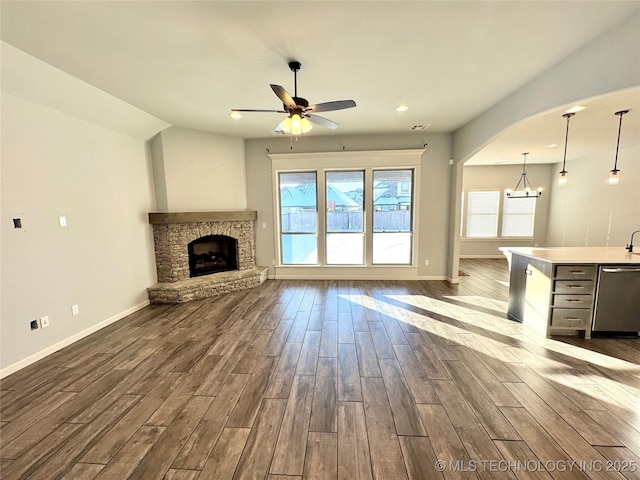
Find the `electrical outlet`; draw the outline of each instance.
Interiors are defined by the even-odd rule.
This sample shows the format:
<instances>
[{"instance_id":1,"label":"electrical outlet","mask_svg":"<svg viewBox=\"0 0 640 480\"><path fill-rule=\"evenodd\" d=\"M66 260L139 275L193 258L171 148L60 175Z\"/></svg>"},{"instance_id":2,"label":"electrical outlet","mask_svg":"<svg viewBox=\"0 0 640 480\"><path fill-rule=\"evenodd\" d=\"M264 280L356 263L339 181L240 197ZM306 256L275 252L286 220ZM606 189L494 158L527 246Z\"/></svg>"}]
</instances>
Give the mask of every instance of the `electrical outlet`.
<instances>
[{"instance_id":1,"label":"electrical outlet","mask_svg":"<svg viewBox=\"0 0 640 480\"><path fill-rule=\"evenodd\" d=\"M39 328L38 321L39 320L34 320L30 321L30 329L33 330L37 330Z\"/></svg>"},{"instance_id":2,"label":"electrical outlet","mask_svg":"<svg viewBox=\"0 0 640 480\"><path fill-rule=\"evenodd\" d=\"M429 261L427 258L425 261L425 266L429 266Z\"/></svg>"},{"instance_id":3,"label":"electrical outlet","mask_svg":"<svg viewBox=\"0 0 640 480\"><path fill-rule=\"evenodd\" d=\"M49 326L50 324L49 317L47 316L42 316L44 317L40 317L39 321L40 325L41 328L45 328Z\"/></svg>"},{"instance_id":4,"label":"electrical outlet","mask_svg":"<svg viewBox=\"0 0 640 480\"><path fill-rule=\"evenodd\" d=\"M76 303L76 305L72 305L71 309L72 313L72 315L78 315L79 313L79 307Z\"/></svg>"}]
</instances>

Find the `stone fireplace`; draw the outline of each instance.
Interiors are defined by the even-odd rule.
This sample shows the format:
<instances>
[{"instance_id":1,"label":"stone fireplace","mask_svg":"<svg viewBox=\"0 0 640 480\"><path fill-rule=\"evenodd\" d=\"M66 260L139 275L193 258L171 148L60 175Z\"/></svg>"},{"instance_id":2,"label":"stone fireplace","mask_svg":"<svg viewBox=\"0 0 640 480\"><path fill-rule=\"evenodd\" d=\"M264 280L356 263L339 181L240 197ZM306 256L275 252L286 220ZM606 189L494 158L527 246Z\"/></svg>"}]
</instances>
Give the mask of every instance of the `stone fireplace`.
<instances>
[{"instance_id":1,"label":"stone fireplace","mask_svg":"<svg viewBox=\"0 0 640 480\"><path fill-rule=\"evenodd\" d=\"M255 266L255 221L258 213L254 211L239 211L237 212L194 212L172 213L149 213L149 221L153 228L158 284L147 289L151 303L180 303L257 286L266 280L267 268Z\"/></svg>"}]
</instances>

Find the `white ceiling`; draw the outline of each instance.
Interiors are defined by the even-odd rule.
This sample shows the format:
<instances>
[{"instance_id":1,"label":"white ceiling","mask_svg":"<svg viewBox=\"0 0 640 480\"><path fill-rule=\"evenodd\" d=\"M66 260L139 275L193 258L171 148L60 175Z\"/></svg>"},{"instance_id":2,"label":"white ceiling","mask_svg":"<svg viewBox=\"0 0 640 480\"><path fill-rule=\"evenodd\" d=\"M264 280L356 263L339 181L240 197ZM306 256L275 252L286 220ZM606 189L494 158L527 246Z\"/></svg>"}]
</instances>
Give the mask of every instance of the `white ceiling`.
<instances>
[{"instance_id":1,"label":"white ceiling","mask_svg":"<svg viewBox=\"0 0 640 480\"><path fill-rule=\"evenodd\" d=\"M425 1L328 2L220 1L34 1L1 1L2 40L94 86L173 125L247 138L269 137L283 115L268 113L248 113L238 120L229 118L231 108L279 109L281 105L268 84L280 84L293 94L293 76L286 63L294 59L303 63L298 78L298 94L313 103L354 98L357 108L321 114L341 124L336 132L315 126L310 135L409 132L412 125L429 124L428 133L453 131L640 8L638 1L471 2ZM523 148L532 153L531 162L540 161L547 143L563 143L565 122L560 109L514 126L472 162L489 163L506 158L518 160ZM591 98L589 108L572 119L578 137L580 122L586 123L590 113L602 110L609 131L593 127L587 138L595 142L597 135L614 142L617 126L613 111L622 108L639 109L626 117L640 121L640 96L637 90L611 100ZM407 103L411 109L399 114L394 107ZM553 162L562 152L556 150Z\"/></svg>"}]
</instances>

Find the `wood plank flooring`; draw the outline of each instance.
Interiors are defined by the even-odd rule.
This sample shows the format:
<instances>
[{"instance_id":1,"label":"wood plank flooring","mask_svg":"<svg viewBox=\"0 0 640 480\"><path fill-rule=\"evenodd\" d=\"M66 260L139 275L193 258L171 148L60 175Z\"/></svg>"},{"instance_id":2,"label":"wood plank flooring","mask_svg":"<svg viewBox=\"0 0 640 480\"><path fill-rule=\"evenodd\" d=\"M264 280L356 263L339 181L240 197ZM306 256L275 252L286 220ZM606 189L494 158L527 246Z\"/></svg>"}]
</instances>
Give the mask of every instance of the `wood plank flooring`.
<instances>
[{"instance_id":1,"label":"wood plank flooring","mask_svg":"<svg viewBox=\"0 0 640 480\"><path fill-rule=\"evenodd\" d=\"M457 286L439 281L269 281L256 289L176 306L150 306L0 381L0 475L1 479L214 479L342 479L640 479L640 339L593 338L541 338L506 318L508 273L505 260L461 260L461 268L466 274Z\"/></svg>"}]
</instances>

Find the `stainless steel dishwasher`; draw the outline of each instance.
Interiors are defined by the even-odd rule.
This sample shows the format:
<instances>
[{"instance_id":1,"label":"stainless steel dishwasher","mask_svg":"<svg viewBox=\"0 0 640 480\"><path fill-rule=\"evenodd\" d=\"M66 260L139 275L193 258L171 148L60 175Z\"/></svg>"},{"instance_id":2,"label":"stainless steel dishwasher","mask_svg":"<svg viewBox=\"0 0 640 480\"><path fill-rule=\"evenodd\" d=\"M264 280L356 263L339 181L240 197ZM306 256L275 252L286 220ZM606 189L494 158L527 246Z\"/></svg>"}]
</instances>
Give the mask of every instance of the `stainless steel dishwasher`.
<instances>
[{"instance_id":1,"label":"stainless steel dishwasher","mask_svg":"<svg viewBox=\"0 0 640 480\"><path fill-rule=\"evenodd\" d=\"M602 332L617 332L640 333L640 266L620 265L602 265L599 270L596 294L596 300L592 330Z\"/></svg>"}]
</instances>

